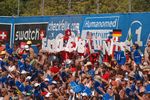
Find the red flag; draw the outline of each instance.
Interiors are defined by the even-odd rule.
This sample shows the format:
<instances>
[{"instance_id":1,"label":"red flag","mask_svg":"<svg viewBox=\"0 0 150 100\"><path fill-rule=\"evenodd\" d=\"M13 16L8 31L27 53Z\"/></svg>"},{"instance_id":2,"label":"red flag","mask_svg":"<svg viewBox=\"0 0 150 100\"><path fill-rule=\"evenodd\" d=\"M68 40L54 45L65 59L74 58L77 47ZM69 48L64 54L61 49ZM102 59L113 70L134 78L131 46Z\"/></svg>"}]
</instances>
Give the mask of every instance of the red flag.
<instances>
[{"instance_id":1,"label":"red flag","mask_svg":"<svg viewBox=\"0 0 150 100\"><path fill-rule=\"evenodd\" d=\"M0 40L7 40L8 36L8 32L6 31L0 31Z\"/></svg>"}]
</instances>

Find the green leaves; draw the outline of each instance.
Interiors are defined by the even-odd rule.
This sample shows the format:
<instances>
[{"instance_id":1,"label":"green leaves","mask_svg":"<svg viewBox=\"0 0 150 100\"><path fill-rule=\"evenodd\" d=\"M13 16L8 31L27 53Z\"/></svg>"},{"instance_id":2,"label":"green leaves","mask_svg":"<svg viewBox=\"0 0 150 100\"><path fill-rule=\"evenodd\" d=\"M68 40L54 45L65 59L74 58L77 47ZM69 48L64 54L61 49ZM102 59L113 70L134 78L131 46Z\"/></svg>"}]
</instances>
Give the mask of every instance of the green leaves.
<instances>
[{"instance_id":1,"label":"green leaves","mask_svg":"<svg viewBox=\"0 0 150 100\"><path fill-rule=\"evenodd\" d=\"M68 0L44 0L45 1L44 7L44 11L42 11L42 0L20 0L20 16L33 16L42 15L42 12L44 12L44 15L57 15L76 14L96 14L97 10L100 10L97 12L102 13L123 13L128 12L129 4L129 0L71 0L71 7L70 11L68 11L69 7L68 4ZM18 0L1 0L0 3L0 15L3 16L8 16L17 15L18 4ZM150 11L150 0L131 0L132 8L132 12L139 12ZM97 7L98 6L100 7ZM98 8L100 9L97 9Z\"/></svg>"},{"instance_id":2,"label":"green leaves","mask_svg":"<svg viewBox=\"0 0 150 100\"><path fill-rule=\"evenodd\" d=\"M0 11L0 15L3 16L8 16L17 15L17 0L2 0L0 3L0 8L1 6Z\"/></svg>"}]
</instances>

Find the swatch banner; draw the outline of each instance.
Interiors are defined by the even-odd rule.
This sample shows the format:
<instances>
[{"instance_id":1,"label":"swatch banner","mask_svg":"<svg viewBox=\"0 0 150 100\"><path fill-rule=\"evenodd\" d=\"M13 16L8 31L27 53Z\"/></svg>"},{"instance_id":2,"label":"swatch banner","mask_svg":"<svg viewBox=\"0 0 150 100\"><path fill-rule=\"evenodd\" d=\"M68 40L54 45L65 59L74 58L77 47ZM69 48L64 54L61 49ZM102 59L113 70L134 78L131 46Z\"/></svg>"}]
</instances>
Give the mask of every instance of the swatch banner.
<instances>
[{"instance_id":1,"label":"swatch banner","mask_svg":"<svg viewBox=\"0 0 150 100\"><path fill-rule=\"evenodd\" d=\"M149 17L150 19L150 13L131 13L129 14L104 14L92 15L88 15L68 16L56 16L50 17L47 29L47 33L46 34L47 38L43 40L43 47L49 47L49 45L47 45L48 40L56 39L60 34L63 35L65 30L70 28L74 35L78 36L80 35L82 39L87 40L88 36L89 38L89 33L94 42L93 41L94 49L95 50L99 50L99 47L105 44L103 42L107 40L109 35L114 29L118 29L122 31L122 35L119 40L122 42L124 42L129 45L131 45L134 43L138 43L142 50L143 51L149 39L150 41L150 30L149 25L150 27L150 22Z\"/></svg>"},{"instance_id":2,"label":"swatch banner","mask_svg":"<svg viewBox=\"0 0 150 100\"><path fill-rule=\"evenodd\" d=\"M11 29L11 24L0 24L0 41L4 41L6 43L10 43L10 39Z\"/></svg>"},{"instance_id":3,"label":"swatch banner","mask_svg":"<svg viewBox=\"0 0 150 100\"><path fill-rule=\"evenodd\" d=\"M30 23L32 24L16 24L15 26L15 30L14 39L15 41L20 43L21 42L25 42L30 40L30 42L31 40L33 44L41 43L42 37L43 39L46 35L46 32L47 24L43 23L44 24L40 24L36 23L34 24Z\"/></svg>"}]
</instances>

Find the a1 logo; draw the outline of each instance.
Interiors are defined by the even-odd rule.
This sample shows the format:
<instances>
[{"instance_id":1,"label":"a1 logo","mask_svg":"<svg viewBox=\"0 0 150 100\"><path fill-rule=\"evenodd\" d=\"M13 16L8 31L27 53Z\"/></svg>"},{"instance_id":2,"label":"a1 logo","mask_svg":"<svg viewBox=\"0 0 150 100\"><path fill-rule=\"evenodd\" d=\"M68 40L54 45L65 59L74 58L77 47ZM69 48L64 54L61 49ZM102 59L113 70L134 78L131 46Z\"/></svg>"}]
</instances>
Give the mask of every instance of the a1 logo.
<instances>
[{"instance_id":1,"label":"a1 logo","mask_svg":"<svg viewBox=\"0 0 150 100\"><path fill-rule=\"evenodd\" d=\"M141 35L142 27L142 23L140 21L136 20L132 22L129 29L127 38L126 41L127 39L128 43L129 41L132 46L133 42L137 43L139 46L143 46L143 44L141 40Z\"/></svg>"}]
</instances>

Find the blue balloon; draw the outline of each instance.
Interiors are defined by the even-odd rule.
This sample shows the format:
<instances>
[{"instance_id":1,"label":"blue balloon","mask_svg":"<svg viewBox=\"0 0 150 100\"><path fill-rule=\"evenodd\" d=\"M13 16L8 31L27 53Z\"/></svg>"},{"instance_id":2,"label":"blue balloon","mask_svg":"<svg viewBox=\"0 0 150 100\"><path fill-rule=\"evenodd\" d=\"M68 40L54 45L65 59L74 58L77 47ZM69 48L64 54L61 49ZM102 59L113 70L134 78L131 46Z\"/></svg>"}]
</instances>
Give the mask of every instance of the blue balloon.
<instances>
[{"instance_id":1,"label":"blue balloon","mask_svg":"<svg viewBox=\"0 0 150 100\"><path fill-rule=\"evenodd\" d=\"M79 93L82 92L82 87L79 85L76 86L72 88L75 93Z\"/></svg>"},{"instance_id":2,"label":"blue balloon","mask_svg":"<svg viewBox=\"0 0 150 100\"><path fill-rule=\"evenodd\" d=\"M92 94L91 89L86 86L84 90L82 91L85 93L89 96L93 95Z\"/></svg>"},{"instance_id":3,"label":"blue balloon","mask_svg":"<svg viewBox=\"0 0 150 100\"><path fill-rule=\"evenodd\" d=\"M126 61L126 58L123 51L116 51L115 54L115 58L118 64L120 65L124 65Z\"/></svg>"},{"instance_id":4,"label":"blue balloon","mask_svg":"<svg viewBox=\"0 0 150 100\"><path fill-rule=\"evenodd\" d=\"M150 84L146 85L145 89L145 93L150 94Z\"/></svg>"},{"instance_id":5,"label":"blue balloon","mask_svg":"<svg viewBox=\"0 0 150 100\"><path fill-rule=\"evenodd\" d=\"M107 92L105 95L104 93L102 100L114 100L114 97L109 95Z\"/></svg>"},{"instance_id":6,"label":"blue balloon","mask_svg":"<svg viewBox=\"0 0 150 100\"><path fill-rule=\"evenodd\" d=\"M25 87L21 82L17 81L16 80L16 85L18 89L22 92L25 91Z\"/></svg>"},{"instance_id":7,"label":"blue balloon","mask_svg":"<svg viewBox=\"0 0 150 100\"><path fill-rule=\"evenodd\" d=\"M135 63L137 64L141 64L142 60L142 56L140 54L138 50L135 50L133 54Z\"/></svg>"},{"instance_id":8,"label":"blue balloon","mask_svg":"<svg viewBox=\"0 0 150 100\"><path fill-rule=\"evenodd\" d=\"M72 88L75 93L80 93L84 90L84 86L81 84L78 85L76 82L72 81L73 82L69 82L71 83L69 84L71 88Z\"/></svg>"},{"instance_id":9,"label":"blue balloon","mask_svg":"<svg viewBox=\"0 0 150 100\"><path fill-rule=\"evenodd\" d=\"M71 84L69 84L71 88L75 88L73 87L77 86L77 83L73 81L71 82L69 83Z\"/></svg>"}]
</instances>

